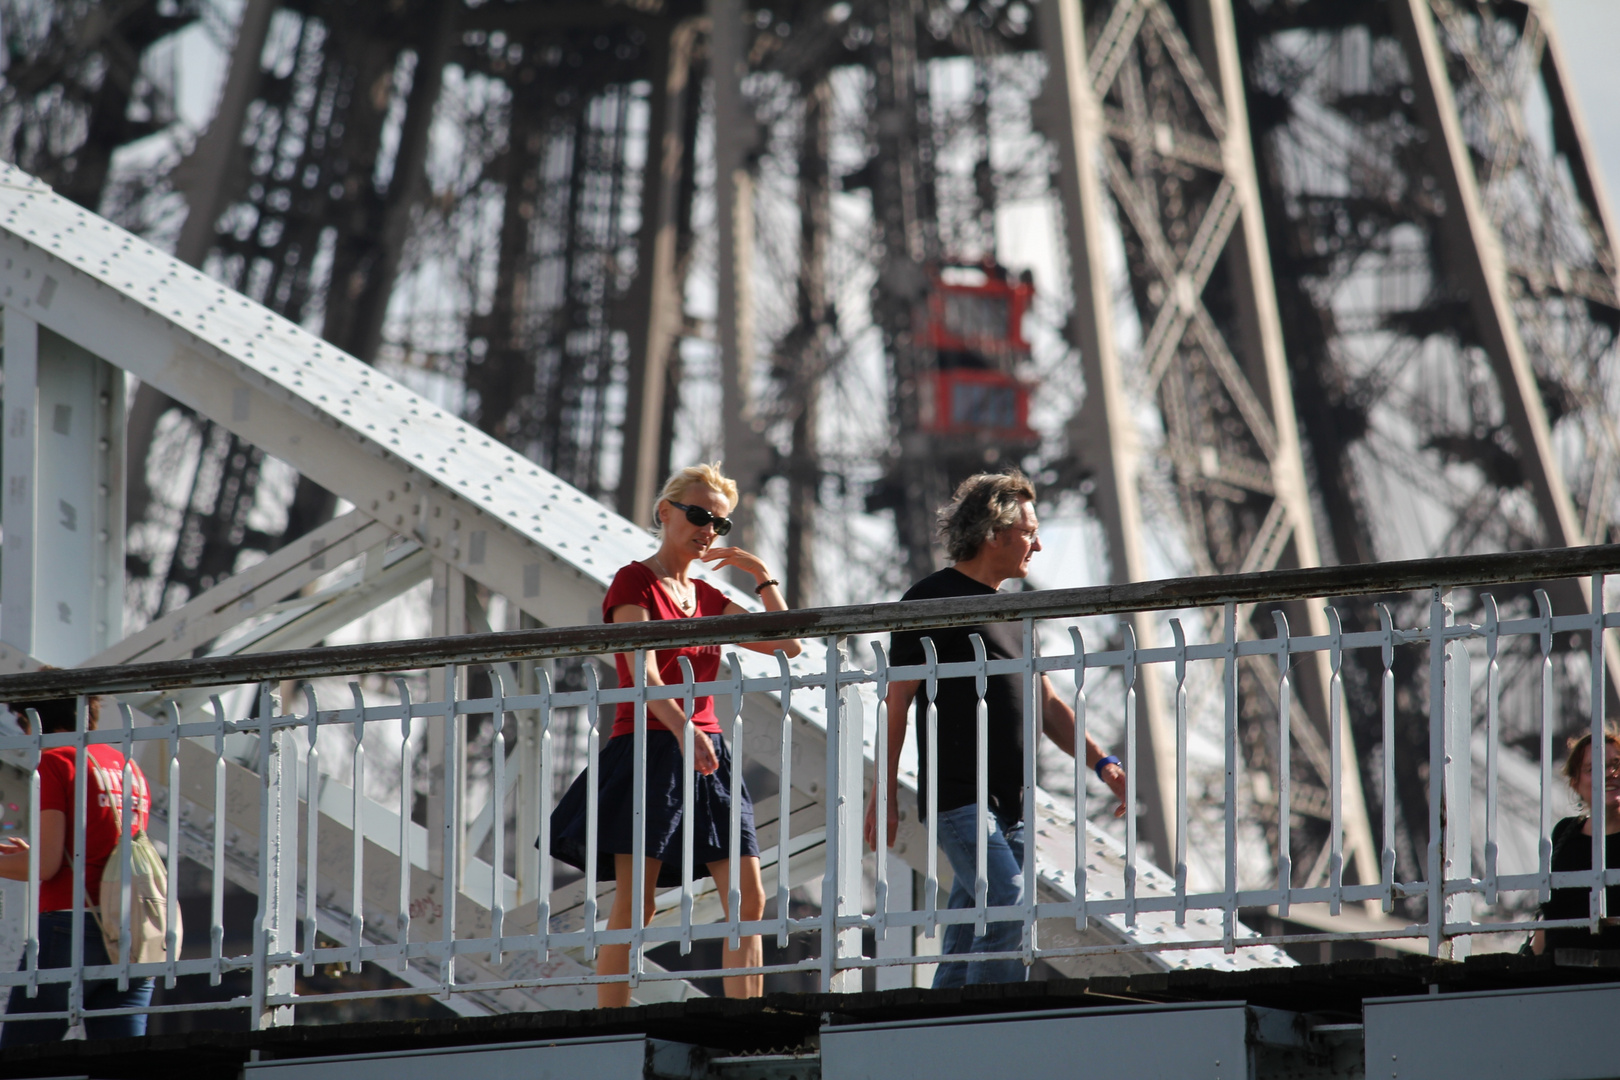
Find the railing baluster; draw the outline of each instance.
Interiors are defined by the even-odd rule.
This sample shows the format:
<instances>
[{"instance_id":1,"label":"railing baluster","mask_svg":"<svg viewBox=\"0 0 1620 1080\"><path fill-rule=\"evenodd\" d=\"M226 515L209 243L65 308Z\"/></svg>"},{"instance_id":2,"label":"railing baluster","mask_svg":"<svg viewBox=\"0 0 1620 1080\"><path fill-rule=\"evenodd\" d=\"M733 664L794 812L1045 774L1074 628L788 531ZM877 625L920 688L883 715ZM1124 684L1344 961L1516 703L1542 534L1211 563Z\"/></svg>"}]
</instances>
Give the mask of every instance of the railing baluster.
<instances>
[{"instance_id":1,"label":"railing baluster","mask_svg":"<svg viewBox=\"0 0 1620 1080\"><path fill-rule=\"evenodd\" d=\"M1037 889L1036 864L1036 839L1038 835L1035 794L1038 782L1037 753L1039 742L1042 680L1037 665L1039 646L1033 618L1022 619L1022 644L1024 692L1024 750L1022 766L1024 781L1022 814L1025 840L1022 854L1023 906L1020 949L1026 969L1033 967L1038 940L1036 913ZM1077 746L1077 753L1083 758L1084 750Z\"/></svg>"},{"instance_id":2,"label":"railing baluster","mask_svg":"<svg viewBox=\"0 0 1620 1080\"><path fill-rule=\"evenodd\" d=\"M350 681L349 686L353 701L351 725L355 745L352 752L351 883L350 948L353 955L349 963L349 972L360 972L364 962L358 957L364 934L364 847L365 841L363 792L366 758L364 743L365 731L365 709L363 691L358 681ZM450 731L453 724L447 718L446 743L451 746ZM447 871L445 878L447 885L454 880ZM453 690L447 689L447 697L453 698ZM447 773L455 772L447 766Z\"/></svg>"},{"instance_id":3,"label":"railing baluster","mask_svg":"<svg viewBox=\"0 0 1620 1080\"><path fill-rule=\"evenodd\" d=\"M695 901L694 830L695 783L696 773L693 767L695 748L695 724L693 717L695 706L694 673L688 656L679 656L678 660L683 680L682 700L687 721L683 729L681 887L681 906L682 928L681 951L684 956L690 954L693 941L693 921ZM638 885L638 900L641 895Z\"/></svg>"},{"instance_id":4,"label":"railing baluster","mask_svg":"<svg viewBox=\"0 0 1620 1080\"><path fill-rule=\"evenodd\" d=\"M313 684L306 681L303 686L307 711L305 720L308 745L305 758L306 862L304 937L304 975L313 977L318 933L318 872L319 854L318 831L320 815L320 771L318 699ZM179 790L171 778L170 791Z\"/></svg>"},{"instance_id":5,"label":"railing baluster","mask_svg":"<svg viewBox=\"0 0 1620 1080\"><path fill-rule=\"evenodd\" d=\"M440 970L440 995L442 1000L449 1001L456 981L455 931L461 882L462 801L465 796L462 787L465 740L461 728L458 700L458 666L453 663L444 666L443 729L445 750L444 837L442 851L443 957Z\"/></svg>"},{"instance_id":6,"label":"railing baluster","mask_svg":"<svg viewBox=\"0 0 1620 1080\"><path fill-rule=\"evenodd\" d=\"M976 792L975 835L975 877L974 881L975 933L980 936L987 934L987 878L989 797L988 786L988 714L986 701L987 683L987 653L981 636L977 633L970 635L975 657L975 788Z\"/></svg>"},{"instance_id":7,"label":"railing baluster","mask_svg":"<svg viewBox=\"0 0 1620 1080\"><path fill-rule=\"evenodd\" d=\"M127 704L119 701L118 705L123 731L122 753L123 757L120 780L120 832L118 850L121 871L120 888L118 987L120 991L128 990L133 914L132 847L135 828L135 764L133 760L133 716Z\"/></svg>"},{"instance_id":8,"label":"railing baluster","mask_svg":"<svg viewBox=\"0 0 1620 1080\"><path fill-rule=\"evenodd\" d=\"M71 939L72 978L69 990L69 1026L80 1023L84 1008L84 969L85 963L84 920L86 892L86 839L88 759L87 737L88 727L87 698L80 694L76 699L74 799L74 834L72 856L73 897Z\"/></svg>"},{"instance_id":9,"label":"railing baluster","mask_svg":"<svg viewBox=\"0 0 1620 1080\"><path fill-rule=\"evenodd\" d=\"M223 977L223 917L225 842L229 829L226 810L227 766L225 751L226 722L224 708L218 695L209 695L215 715L214 727L215 747L213 818L213 841L211 879L210 943L212 966L210 977L210 985L220 985Z\"/></svg>"},{"instance_id":10,"label":"railing baluster","mask_svg":"<svg viewBox=\"0 0 1620 1080\"><path fill-rule=\"evenodd\" d=\"M1494 905L1498 902L1498 790L1499 750L1501 738L1499 708L1500 686L1500 668L1498 656L1500 624L1496 601L1489 592L1482 595L1487 664L1487 710L1486 821L1484 898L1487 904Z\"/></svg>"},{"instance_id":11,"label":"railing baluster","mask_svg":"<svg viewBox=\"0 0 1620 1080\"><path fill-rule=\"evenodd\" d=\"M1380 869L1383 892L1380 905L1385 914L1393 913L1394 905L1394 881L1396 857L1394 847L1394 814L1388 809L1395 805L1394 764L1395 690L1393 673L1395 634L1392 616L1386 604L1379 602L1376 606L1383 638L1381 645L1381 685L1382 750L1381 797L1383 806Z\"/></svg>"},{"instance_id":12,"label":"railing baluster","mask_svg":"<svg viewBox=\"0 0 1620 1080\"><path fill-rule=\"evenodd\" d=\"M793 798L792 775L792 708L791 704L792 678L789 659L784 650L777 649L774 654L778 662L781 682L779 693L781 709L780 727L781 749L779 837L777 872L778 946L786 949L790 931L790 857L791 815Z\"/></svg>"},{"instance_id":13,"label":"railing baluster","mask_svg":"<svg viewBox=\"0 0 1620 1080\"><path fill-rule=\"evenodd\" d=\"M411 743L414 709L408 683L403 676L395 676L394 682L400 699L401 717L398 815L399 819L399 889L396 920L396 930L398 949L398 972L405 973L409 967L409 945L411 922L411 880L412 812L414 801L414 773Z\"/></svg>"},{"instance_id":14,"label":"railing baluster","mask_svg":"<svg viewBox=\"0 0 1620 1080\"><path fill-rule=\"evenodd\" d=\"M497 666L490 666L489 674L498 704L492 715L491 768L493 789L491 795L492 830L491 887L491 935L496 940L489 955L492 966L501 964L503 955L505 902L505 813L506 799L504 722L507 710L504 681Z\"/></svg>"},{"instance_id":15,"label":"railing baluster","mask_svg":"<svg viewBox=\"0 0 1620 1080\"><path fill-rule=\"evenodd\" d=\"M890 848L887 833L888 799L888 766L889 742L886 695L888 686L887 661L882 644L874 641L874 687L877 697L874 761L875 830L874 839L874 871L875 879L873 925L875 942L886 941L889 886L887 873Z\"/></svg>"},{"instance_id":16,"label":"railing baluster","mask_svg":"<svg viewBox=\"0 0 1620 1080\"><path fill-rule=\"evenodd\" d=\"M1069 630L1073 651L1075 735L1073 760L1075 803L1073 846L1074 850L1074 916L1076 929L1083 932L1087 927L1086 900L1087 878L1087 774L1089 770L1086 765L1087 722L1085 684L1086 654L1082 632L1078 626L1071 626Z\"/></svg>"},{"instance_id":17,"label":"railing baluster","mask_svg":"<svg viewBox=\"0 0 1620 1080\"><path fill-rule=\"evenodd\" d=\"M1229 955L1235 953L1238 912L1237 822L1237 792L1239 757L1238 713L1237 708L1238 672L1236 604L1228 600L1223 607L1223 754L1224 894L1222 906L1222 950Z\"/></svg>"},{"instance_id":18,"label":"railing baluster","mask_svg":"<svg viewBox=\"0 0 1620 1080\"><path fill-rule=\"evenodd\" d=\"M1176 681L1175 704L1176 822L1174 870L1177 926L1185 925L1187 906L1187 848L1186 839L1189 817L1187 794L1188 774L1187 749L1187 692L1186 688L1187 660L1185 633L1179 618L1170 618L1170 623L1175 644L1175 675Z\"/></svg>"},{"instance_id":19,"label":"railing baluster","mask_svg":"<svg viewBox=\"0 0 1620 1080\"><path fill-rule=\"evenodd\" d=\"M587 804L584 911L585 953L588 960L594 961L597 953L596 929L597 917L597 866L599 839L600 727L600 689L595 665L587 662L582 668L586 684L587 702ZM633 834L633 843L644 843L644 834L638 827ZM636 703L644 712L645 702L644 696ZM641 865L639 857L636 862L637 871ZM643 728L645 721L638 721Z\"/></svg>"},{"instance_id":20,"label":"railing baluster","mask_svg":"<svg viewBox=\"0 0 1620 1080\"><path fill-rule=\"evenodd\" d=\"M1545 905L1551 898L1552 813L1551 809L1552 775L1553 696L1554 690L1551 656L1553 641L1551 605L1546 589L1538 588L1534 591L1539 619L1538 637L1541 655L1539 687L1539 750L1540 774L1538 844L1538 872L1540 879L1539 901Z\"/></svg>"},{"instance_id":21,"label":"railing baluster","mask_svg":"<svg viewBox=\"0 0 1620 1080\"><path fill-rule=\"evenodd\" d=\"M1430 766L1428 778L1429 800L1427 862L1427 926L1431 956L1439 957L1444 927L1444 834L1443 805L1446 771L1445 737L1447 716L1445 708L1446 694L1445 678L1446 648L1445 628L1449 614L1438 587L1433 590L1430 606L1429 719Z\"/></svg>"},{"instance_id":22,"label":"railing baluster","mask_svg":"<svg viewBox=\"0 0 1620 1080\"><path fill-rule=\"evenodd\" d=\"M535 672L539 700L539 775L535 782L538 795L539 812L537 845L539 850L538 863L539 878L537 924L540 940L539 957L542 963L549 959L550 943L551 897L554 873L550 851L551 811L553 772L553 741L551 729L554 713L551 677L548 668L537 665Z\"/></svg>"},{"instance_id":23,"label":"railing baluster","mask_svg":"<svg viewBox=\"0 0 1620 1080\"><path fill-rule=\"evenodd\" d=\"M729 947L734 950L740 948L740 868L741 788L743 781L744 738L742 728L743 682L741 661L735 651L729 653L729 665L732 676L732 706L731 729L727 734L731 753L728 857L729 873L727 904L729 919Z\"/></svg>"},{"instance_id":24,"label":"railing baluster","mask_svg":"<svg viewBox=\"0 0 1620 1080\"><path fill-rule=\"evenodd\" d=\"M1138 830L1137 824L1138 768L1136 707L1137 703L1136 684L1138 673L1135 632L1129 620L1121 620L1121 632L1124 657L1121 670L1123 682L1124 706L1124 730L1126 746L1127 794L1125 870L1123 877L1126 907L1125 920L1127 927L1135 927L1137 919L1136 897Z\"/></svg>"},{"instance_id":25,"label":"railing baluster","mask_svg":"<svg viewBox=\"0 0 1620 1080\"><path fill-rule=\"evenodd\" d=\"M926 752L923 766L926 779L926 802L927 830L925 897L925 936L931 940L936 936L938 928L938 730L936 700L938 685L938 657L932 638L924 636L921 640L926 666L925 684L926 702L923 728L926 734Z\"/></svg>"},{"instance_id":26,"label":"railing baluster","mask_svg":"<svg viewBox=\"0 0 1620 1080\"><path fill-rule=\"evenodd\" d=\"M180 851L180 820L179 793L182 789L179 741L179 713L173 702L163 702L163 709L168 718L169 739L168 794L167 816L168 824L166 876L169 886L166 899L165 970L165 988L172 988L176 985L177 971L181 942L177 933L180 916L178 905L178 883ZM148 804L150 808L151 791L148 784Z\"/></svg>"},{"instance_id":27,"label":"railing baluster","mask_svg":"<svg viewBox=\"0 0 1620 1080\"><path fill-rule=\"evenodd\" d=\"M1330 765L1329 792L1330 801L1329 910L1331 916L1341 915L1343 895L1343 843L1342 770L1343 748L1342 727L1343 675L1343 626L1338 610L1330 605L1324 609L1329 623L1332 642L1330 646L1329 718L1329 743Z\"/></svg>"},{"instance_id":28,"label":"railing baluster","mask_svg":"<svg viewBox=\"0 0 1620 1080\"><path fill-rule=\"evenodd\" d=\"M1291 641L1286 615L1280 610L1273 610L1272 615L1277 628L1278 702L1278 828L1277 879L1281 895L1278 907L1279 916L1285 917L1289 914L1292 891L1291 828L1291 704L1292 696L1290 672L1291 658Z\"/></svg>"},{"instance_id":29,"label":"railing baluster","mask_svg":"<svg viewBox=\"0 0 1620 1080\"><path fill-rule=\"evenodd\" d=\"M29 780L29 873L26 887L25 940L26 994L29 999L36 998L38 991L39 934L40 848L41 791L39 770L43 752L43 732L40 717L35 709L29 708L24 711L29 721L29 729L33 742Z\"/></svg>"},{"instance_id":30,"label":"railing baluster","mask_svg":"<svg viewBox=\"0 0 1620 1080\"><path fill-rule=\"evenodd\" d=\"M1591 741L1589 755L1591 782L1591 810L1593 822L1607 821L1606 789L1609 782L1606 765L1607 750L1606 733L1606 680L1603 575L1595 572L1591 579L1590 673L1590 721ZM1598 935L1602 918L1607 916L1607 891L1604 885L1607 829L1593 825L1591 843L1592 886L1589 893L1590 933Z\"/></svg>"}]
</instances>

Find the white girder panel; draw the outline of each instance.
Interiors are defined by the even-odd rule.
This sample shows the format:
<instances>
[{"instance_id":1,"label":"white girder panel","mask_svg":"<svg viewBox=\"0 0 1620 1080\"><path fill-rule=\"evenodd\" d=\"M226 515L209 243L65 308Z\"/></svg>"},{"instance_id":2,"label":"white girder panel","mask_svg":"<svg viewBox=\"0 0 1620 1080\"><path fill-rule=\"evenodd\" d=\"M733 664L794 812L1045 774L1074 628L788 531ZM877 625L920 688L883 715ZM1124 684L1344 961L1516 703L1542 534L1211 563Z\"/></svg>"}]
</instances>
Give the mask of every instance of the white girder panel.
<instances>
[{"instance_id":1,"label":"white girder panel","mask_svg":"<svg viewBox=\"0 0 1620 1080\"><path fill-rule=\"evenodd\" d=\"M597 621L601 596L614 569L650 551L647 534L457 418L297 326L44 188L11 166L0 166L0 294L27 317L150 384L289 464L397 532L416 534L433 555L508 597L548 626Z\"/></svg>"}]
</instances>

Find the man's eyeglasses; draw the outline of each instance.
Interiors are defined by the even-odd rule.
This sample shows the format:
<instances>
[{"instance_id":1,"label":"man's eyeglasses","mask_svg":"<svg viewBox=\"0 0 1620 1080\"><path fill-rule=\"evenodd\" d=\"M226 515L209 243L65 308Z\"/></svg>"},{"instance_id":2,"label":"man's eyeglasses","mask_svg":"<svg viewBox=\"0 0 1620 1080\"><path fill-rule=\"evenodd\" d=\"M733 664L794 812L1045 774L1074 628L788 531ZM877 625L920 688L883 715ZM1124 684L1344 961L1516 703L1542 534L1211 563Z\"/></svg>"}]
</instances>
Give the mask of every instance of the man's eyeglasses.
<instances>
[{"instance_id":1,"label":"man's eyeglasses","mask_svg":"<svg viewBox=\"0 0 1620 1080\"><path fill-rule=\"evenodd\" d=\"M704 508L666 499L672 507L683 511L688 522L697 527L713 524L716 535L725 536L731 531L733 523L730 518L716 515Z\"/></svg>"}]
</instances>

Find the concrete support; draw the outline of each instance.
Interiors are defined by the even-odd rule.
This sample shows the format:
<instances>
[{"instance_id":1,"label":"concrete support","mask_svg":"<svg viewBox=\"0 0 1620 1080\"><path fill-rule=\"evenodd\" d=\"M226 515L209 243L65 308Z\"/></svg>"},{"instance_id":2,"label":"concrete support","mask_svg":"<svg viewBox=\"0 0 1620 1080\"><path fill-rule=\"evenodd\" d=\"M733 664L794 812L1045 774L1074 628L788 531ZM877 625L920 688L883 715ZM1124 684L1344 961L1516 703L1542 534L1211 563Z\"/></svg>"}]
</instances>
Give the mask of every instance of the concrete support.
<instances>
[{"instance_id":1,"label":"concrete support","mask_svg":"<svg viewBox=\"0 0 1620 1080\"><path fill-rule=\"evenodd\" d=\"M752 375L754 362L752 299L753 205L751 177L746 159L758 129L742 95L741 80L747 67L743 49L743 5L741 0L710 0L707 5L711 23L710 56L715 112L715 201L718 237L717 272L718 304L717 326L722 376L722 417L726 471L739 482L741 501L735 515L739 527L732 539L745 548L755 545L754 505L768 467L763 439L753 425Z\"/></svg>"},{"instance_id":2,"label":"concrete support","mask_svg":"<svg viewBox=\"0 0 1620 1080\"><path fill-rule=\"evenodd\" d=\"M664 429L665 399L671 355L677 344L682 318L682 281L675 261L682 171L690 166L684 159L687 99L698 22L687 19L670 30L666 49L653 48L655 63L650 104L648 167L643 195L644 205L649 208L638 239L638 277L627 307L640 313L630 326L631 352L622 470L618 487L618 512L641 525L647 523L654 499L665 477L660 472L661 453L667 434Z\"/></svg>"},{"instance_id":3,"label":"concrete support","mask_svg":"<svg viewBox=\"0 0 1620 1080\"><path fill-rule=\"evenodd\" d=\"M8 306L6 313L5 535L3 632L6 642L58 667L78 664L123 637L124 569L124 374L86 350L34 323L25 313Z\"/></svg>"}]
</instances>

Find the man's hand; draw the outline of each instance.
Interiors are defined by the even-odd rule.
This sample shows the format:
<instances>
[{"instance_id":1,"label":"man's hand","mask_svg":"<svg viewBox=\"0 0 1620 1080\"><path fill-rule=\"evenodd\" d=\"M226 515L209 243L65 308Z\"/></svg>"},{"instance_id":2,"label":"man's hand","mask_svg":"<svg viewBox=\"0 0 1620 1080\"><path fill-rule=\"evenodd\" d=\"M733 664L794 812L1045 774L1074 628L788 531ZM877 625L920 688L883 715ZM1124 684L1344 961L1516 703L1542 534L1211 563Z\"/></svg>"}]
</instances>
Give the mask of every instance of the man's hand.
<instances>
[{"instance_id":1,"label":"man's hand","mask_svg":"<svg viewBox=\"0 0 1620 1080\"><path fill-rule=\"evenodd\" d=\"M13 855L27 852L30 846L26 839L19 837L0 838L0 855Z\"/></svg>"},{"instance_id":2,"label":"man's hand","mask_svg":"<svg viewBox=\"0 0 1620 1080\"><path fill-rule=\"evenodd\" d=\"M1119 818L1124 817L1128 811L1127 800L1128 787L1125 769L1119 764L1110 763L1101 769L1100 776L1103 781L1118 799L1119 803L1114 812L1114 817Z\"/></svg>"},{"instance_id":3,"label":"man's hand","mask_svg":"<svg viewBox=\"0 0 1620 1080\"><path fill-rule=\"evenodd\" d=\"M866 807L863 832L864 841L869 850L878 851L876 818L877 814L877 791L875 786ZM887 803L887 839L884 850L893 846L897 833L899 819L897 799L892 792Z\"/></svg>"}]
</instances>

